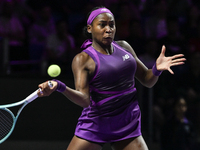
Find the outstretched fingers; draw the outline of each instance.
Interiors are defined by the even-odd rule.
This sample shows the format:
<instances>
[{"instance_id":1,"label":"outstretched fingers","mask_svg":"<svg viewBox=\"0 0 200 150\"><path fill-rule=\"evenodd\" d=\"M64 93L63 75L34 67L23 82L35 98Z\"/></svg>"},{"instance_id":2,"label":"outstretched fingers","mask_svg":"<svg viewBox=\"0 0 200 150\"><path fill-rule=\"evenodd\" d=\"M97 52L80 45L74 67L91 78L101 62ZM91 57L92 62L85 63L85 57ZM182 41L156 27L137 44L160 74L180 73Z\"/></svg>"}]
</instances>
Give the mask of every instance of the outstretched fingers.
<instances>
[{"instance_id":1,"label":"outstretched fingers","mask_svg":"<svg viewBox=\"0 0 200 150\"><path fill-rule=\"evenodd\" d=\"M173 74L175 73L171 70L170 66L167 70L172 74Z\"/></svg>"},{"instance_id":2,"label":"outstretched fingers","mask_svg":"<svg viewBox=\"0 0 200 150\"><path fill-rule=\"evenodd\" d=\"M182 58L178 59L172 60L171 66L181 65L185 63L186 62L183 62L187 60L185 58Z\"/></svg>"},{"instance_id":3,"label":"outstretched fingers","mask_svg":"<svg viewBox=\"0 0 200 150\"><path fill-rule=\"evenodd\" d=\"M175 74L174 73L171 68L171 66L175 66L185 64L183 63L187 60L184 58L184 54L178 54L171 56L167 57L165 56L166 48L164 44L162 47L162 48L161 52L157 60L156 61L157 65L157 69L160 70L168 70L171 74Z\"/></svg>"},{"instance_id":4,"label":"outstretched fingers","mask_svg":"<svg viewBox=\"0 0 200 150\"><path fill-rule=\"evenodd\" d=\"M179 58L185 56L182 54L178 54L173 56L172 57L171 66L181 65L185 63L184 62L187 60L184 58Z\"/></svg>"},{"instance_id":5,"label":"outstretched fingers","mask_svg":"<svg viewBox=\"0 0 200 150\"><path fill-rule=\"evenodd\" d=\"M163 45L161 51L160 56L165 56L165 53L166 49L165 45Z\"/></svg>"},{"instance_id":6,"label":"outstretched fingers","mask_svg":"<svg viewBox=\"0 0 200 150\"><path fill-rule=\"evenodd\" d=\"M181 58L179 57L184 57L184 54L175 54L177 55L173 55L172 58L172 59Z\"/></svg>"}]
</instances>

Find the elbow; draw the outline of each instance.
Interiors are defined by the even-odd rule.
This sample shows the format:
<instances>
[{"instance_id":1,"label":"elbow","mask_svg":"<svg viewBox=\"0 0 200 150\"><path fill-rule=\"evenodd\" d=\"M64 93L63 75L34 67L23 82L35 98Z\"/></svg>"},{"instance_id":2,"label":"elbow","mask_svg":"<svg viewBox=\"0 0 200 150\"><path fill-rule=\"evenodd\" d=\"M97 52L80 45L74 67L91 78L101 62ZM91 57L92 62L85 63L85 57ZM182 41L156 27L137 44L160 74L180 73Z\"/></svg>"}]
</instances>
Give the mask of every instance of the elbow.
<instances>
[{"instance_id":1,"label":"elbow","mask_svg":"<svg viewBox=\"0 0 200 150\"><path fill-rule=\"evenodd\" d=\"M145 87L150 88L151 88L155 85L148 85Z\"/></svg>"},{"instance_id":2,"label":"elbow","mask_svg":"<svg viewBox=\"0 0 200 150\"><path fill-rule=\"evenodd\" d=\"M154 79L147 80L146 79L144 83L143 81L143 85L148 88L151 88L157 83L158 79L159 78L152 78Z\"/></svg>"},{"instance_id":3,"label":"elbow","mask_svg":"<svg viewBox=\"0 0 200 150\"><path fill-rule=\"evenodd\" d=\"M90 99L86 98L88 99L85 99L81 105L81 107L86 108L90 106Z\"/></svg>"},{"instance_id":4,"label":"elbow","mask_svg":"<svg viewBox=\"0 0 200 150\"><path fill-rule=\"evenodd\" d=\"M155 84L156 83L143 83L143 87L144 86L148 88L152 88Z\"/></svg>"},{"instance_id":5,"label":"elbow","mask_svg":"<svg viewBox=\"0 0 200 150\"><path fill-rule=\"evenodd\" d=\"M90 103L85 103L81 105L81 107L86 108L90 106Z\"/></svg>"},{"instance_id":6,"label":"elbow","mask_svg":"<svg viewBox=\"0 0 200 150\"><path fill-rule=\"evenodd\" d=\"M85 105L87 104L80 106L84 108L90 107L88 106L90 105Z\"/></svg>"}]
</instances>

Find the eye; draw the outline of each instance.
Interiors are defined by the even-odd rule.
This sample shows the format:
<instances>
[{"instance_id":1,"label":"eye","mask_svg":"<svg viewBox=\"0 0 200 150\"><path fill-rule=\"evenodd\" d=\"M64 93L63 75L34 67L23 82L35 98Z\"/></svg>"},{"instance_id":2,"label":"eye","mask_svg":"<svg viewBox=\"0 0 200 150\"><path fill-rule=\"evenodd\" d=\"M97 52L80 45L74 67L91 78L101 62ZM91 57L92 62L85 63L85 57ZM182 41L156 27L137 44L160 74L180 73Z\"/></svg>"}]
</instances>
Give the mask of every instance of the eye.
<instances>
[{"instance_id":1,"label":"eye","mask_svg":"<svg viewBox=\"0 0 200 150\"><path fill-rule=\"evenodd\" d=\"M112 29L114 27L114 23L110 23L109 25Z\"/></svg>"},{"instance_id":2,"label":"eye","mask_svg":"<svg viewBox=\"0 0 200 150\"><path fill-rule=\"evenodd\" d=\"M100 25L102 28L106 26L106 24L104 23L100 23Z\"/></svg>"}]
</instances>

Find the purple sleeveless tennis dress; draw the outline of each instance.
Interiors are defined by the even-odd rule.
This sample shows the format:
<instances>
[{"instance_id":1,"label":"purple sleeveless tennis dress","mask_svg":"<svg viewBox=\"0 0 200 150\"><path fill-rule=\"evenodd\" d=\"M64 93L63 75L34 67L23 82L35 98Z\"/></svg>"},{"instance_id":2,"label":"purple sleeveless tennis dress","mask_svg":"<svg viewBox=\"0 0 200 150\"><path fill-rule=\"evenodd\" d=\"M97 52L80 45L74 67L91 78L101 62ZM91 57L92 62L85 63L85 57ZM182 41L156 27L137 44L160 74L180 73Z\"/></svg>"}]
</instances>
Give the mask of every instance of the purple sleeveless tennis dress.
<instances>
[{"instance_id":1,"label":"purple sleeveless tennis dress","mask_svg":"<svg viewBox=\"0 0 200 150\"><path fill-rule=\"evenodd\" d=\"M114 142L134 137L141 135L141 115L140 110L136 96L136 92L134 76L137 67L136 62L133 56L127 51L120 47L117 43L113 42L114 52L110 55L106 55L102 54L97 51L91 46L84 50L96 63L96 67L93 79L90 80L90 98L91 102L90 107L84 108L76 126L75 135L79 137L89 141L101 143Z\"/></svg>"}]
</instances>

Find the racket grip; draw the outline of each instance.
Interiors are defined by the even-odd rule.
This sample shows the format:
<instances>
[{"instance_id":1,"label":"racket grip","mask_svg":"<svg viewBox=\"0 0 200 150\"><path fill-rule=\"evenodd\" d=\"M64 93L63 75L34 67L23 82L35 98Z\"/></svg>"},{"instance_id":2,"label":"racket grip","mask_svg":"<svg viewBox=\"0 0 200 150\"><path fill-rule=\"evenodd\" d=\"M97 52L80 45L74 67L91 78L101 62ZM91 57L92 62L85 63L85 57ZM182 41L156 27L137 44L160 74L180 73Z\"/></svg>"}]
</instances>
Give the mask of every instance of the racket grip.
<instances>
[{"instance_id":1,"label":"racket grip","mask_svg":"<svg viewBox=\"0 0 200 150\"><path fill-rule=\"evenodd\" d=\"M38 96L37 91L38 93L38 88L37 90L28 96L25 100L29 103L36 99Z\"/></svg>"},{"instance_id":2,"label":"racket grip","mask_svg":"<svg viewBox=\"0 0 200 150\"><path fill-rule=\"evenodd\" d=\"M38 99L38 93L37 95L39 89L40 91L41 91L40 87L38 90L37 88L37 90L28 96L25 100L29 103L36 99L37 97ZM53 84L49 81L48 80L48 85L49 87L53 87Z\"/></svg>"}]
</instances>

